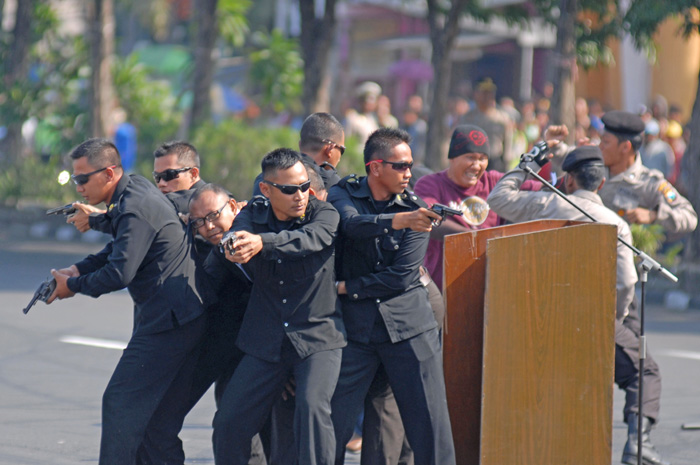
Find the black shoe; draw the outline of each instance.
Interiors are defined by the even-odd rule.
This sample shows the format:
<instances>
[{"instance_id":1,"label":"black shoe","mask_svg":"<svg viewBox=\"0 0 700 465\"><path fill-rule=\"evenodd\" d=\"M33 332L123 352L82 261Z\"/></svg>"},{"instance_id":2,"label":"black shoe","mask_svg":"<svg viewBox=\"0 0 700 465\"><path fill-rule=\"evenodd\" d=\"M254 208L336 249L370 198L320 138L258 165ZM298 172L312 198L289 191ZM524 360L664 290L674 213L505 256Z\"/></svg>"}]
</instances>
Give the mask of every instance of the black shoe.
<instances>
[{"instance_id":1,"label":"black shoe","mask_svg":"<svg viewBox=\"0 0 700 465\"><path fill-rule=\"evenodd\" d=\"M652 424L649 418L643 416L642 423L642 464L647 465L672 465L668 462L663 460L659 453L649 439ZM638 416L634 413L630 413L627 418L628 430L628 439L623 450L622 463L629 465L637 465L638 435Z\"/></svg>"}]
</instances>

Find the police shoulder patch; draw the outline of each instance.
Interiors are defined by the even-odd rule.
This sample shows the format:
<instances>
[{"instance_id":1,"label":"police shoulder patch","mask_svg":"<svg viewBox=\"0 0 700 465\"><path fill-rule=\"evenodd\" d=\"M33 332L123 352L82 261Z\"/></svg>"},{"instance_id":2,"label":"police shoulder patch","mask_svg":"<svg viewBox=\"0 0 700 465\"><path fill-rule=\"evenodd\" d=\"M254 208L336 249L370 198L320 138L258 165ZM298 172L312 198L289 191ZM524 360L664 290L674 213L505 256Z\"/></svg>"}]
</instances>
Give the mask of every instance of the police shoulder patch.
<instances>
[{"instance_id":1,"label":"police shoulder patch","mask_svg":"<svg viewBox=\"0 0 700 465\"><path fill-rule=\"evenodd\" d=\"M673 204L677 198L678 195L674 187L667 181L663 180L658 185L657 189L662 195L668 204Z\"/></svg>"}]
</instances>

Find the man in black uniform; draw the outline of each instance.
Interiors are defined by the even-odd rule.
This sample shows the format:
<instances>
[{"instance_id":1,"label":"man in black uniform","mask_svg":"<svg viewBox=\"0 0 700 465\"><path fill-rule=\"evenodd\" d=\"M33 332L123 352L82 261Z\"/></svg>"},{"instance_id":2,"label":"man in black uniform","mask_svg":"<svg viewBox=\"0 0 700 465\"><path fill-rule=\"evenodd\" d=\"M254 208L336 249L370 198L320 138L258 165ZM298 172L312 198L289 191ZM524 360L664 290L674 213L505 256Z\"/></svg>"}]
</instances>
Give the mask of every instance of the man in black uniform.
<instances>
[{"instance_id":1,"label":"man in black uniform","mask_svg":"<svg viewBox=\"0 0 700 465\"><path fill-rule=\"evenodd\" d=\"M78 146L71 154L76 189L91 206L105 201L108 206L106 216L113 238L102 251L64 269L51 271L58 285L49 302L82 293L94 297L127 287L134 302L134 326L132 336L115 370L103 396L102 421L102 435L99 463L116 465L150 463L183 464L185 459L182 445L171 425L175 424L179 430L184 420L184 405L189 392L196 353L195 349L204 331L203 309L195 284L195 267L185 230L173 207L150 182L139 175L124 175L116 147L107 139L90 139Z\"/></svg>"},{"instance_id":2,"label":"man in black uniform","mask_svg":"<svg viewBox=\"0 0 700 465\"><path fill-rule=\"evenodd\" d=\"M172 192L184 191L200 187L205 184L200 177L200 157L195 147L187 142L183 141L172 141L161 144L154 152L154 169L153 174L154 180L159 190L165 194ZM188 209L186 203L183 209L179 209L180 211Z\"/></svg>"},{"instance_id":3,"label":"man in black uniform","mask_svg":"<svg viewBox=\"0 0 700 465\"><path fill-rule=\"evenodd\" d=\"M441 218L429 210L417 196L405 191L411 176L412 159L408 134L400 130L383 128L374 132L367 141L364 152L367 178L346 178L330 190L328 199L340 213L342 234L338 247L338 285L349 342L344 351L340 377L332 402L332 416L337 439L336 464L343 464L344 446L350 438L355 420L360 412L367 391L381 364L385 369L405 426L407 438L414 452L415 462L420 464L447 465L456 463L447 407L438 326L428 299L428 293L420 280L420 266L426 252L432 221Z\"/></svg>"},{"instance_id":4,"label":"man in black uniform","mask_svg":"<svg viewBox=\"0 0 700 465\"><path fill-rule=\"evenodd\" d=\"M207 255L201 259L198 268L201 286L206 285L204 292L207 320L207 329L200 345L200 352L194 372L192 388L189 399L188 411L195 405L213 384L216 404L220 404L221 397L243 354L234 344L240 329L244 313L249 300L252 283L249 278L237 265L230 263L216 247L220 242L223 236L231 227L239 208L238 204L223 187L213 184L205 184L193 192L189 205L189 223L194 233L197 233L213 247ZM267 463L259 437L255 436L251 445L251 455L249 465L263 465Z\"/></svg>"},{"instance_id":5,"label":"man in black uniform","mask_svg":"<svg viewBox=\"0 0 700 465\"><path fill-rule=\"evenodd\" d=\"M300 131L299 149L305 162L317 164L327 190L340 180L336 168L345 150L345 139L343 127L334 116L328 113L319 112L309 115L304 122ZM256 177L253 187L253 195L263 195L259 188L263 177L262 173Z\"/></svg>"},{"instance_id":6,"label":"man in black uniform","mask_svg":"<svg viewBox=\"0 0 700 465\"><path fill-rule=\"evenodd\" d=\"M310 183L300 154L290 149L278 149L265 156L262 162L263 179L260 188L266 198L257 197L235 218L231 233L237 237L233 256L227 250L227 258L236 263L246 263L244 267L253 280L252 293L236 344L245 354L225 392L214 420L214 451L217 464L246 464L250 453L250 440L262 427L290 374L294 375L296 382L295 434L299 463L307 465L329 465L334 462L335 440L330 415L330 400L337 381L341 357L341 348L347 344L334 284L333 258L339 216L331 205L308 196Z\"/></svg>"}]
</instances>

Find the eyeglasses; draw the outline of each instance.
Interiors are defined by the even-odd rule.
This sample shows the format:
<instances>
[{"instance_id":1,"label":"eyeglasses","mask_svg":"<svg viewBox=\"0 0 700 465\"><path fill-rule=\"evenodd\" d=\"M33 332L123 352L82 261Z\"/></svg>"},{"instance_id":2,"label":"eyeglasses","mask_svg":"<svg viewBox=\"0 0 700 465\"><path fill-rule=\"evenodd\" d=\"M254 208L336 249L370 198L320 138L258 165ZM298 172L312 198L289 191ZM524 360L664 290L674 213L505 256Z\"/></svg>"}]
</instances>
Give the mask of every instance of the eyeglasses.
<instances>
[{"instance_id":1,"label":"eyeglasses","mask_svg":"<svg viewBox=\"0 0 700 465\"><path fill-rule=\"evenodd\" d=\"M412 168L415 164L412 162L393 162L387 161L380 159L372 160L365 164L368 166L372 163L382 163L391 165L392 168L397 171L405 171Z\"/></svg>"},{"instance_id":2,"label":"eyeglasses","mask_svg":"<svg viewBox=\"0 0 700 465\"><path fill-rule=\"evenodd\" d=\"M83 174L71 175L71 178L75 185L83 185L89 182L90 177L94 174L98 173L111 168L116 168L117 165L112 165L107 167L106 167L87 173Z\"/></svg>"},{"instance_id":3,"label":"eyeglasses","mask_svg":"<svg viewBox=\"0 0 700 465\"><path fill-rule=\"evenodd\" d=\"M156 183L159 183L161 179L168 182L179 177L179 173L187 171L192 169L192 167L183 167L185 168L173 169L167 169L161 172L154 171L152 174L154 179Z\"/></svg>"},{"instance_id":4,"label":"eyeglasses","mask_svg":"<svg viewBox=\"0 0 700 465\"><path fill-rule=\"evenodd\" d=\"M341 156L343 155L346 149L346 147L340 144L338 144L328 139L322 139L321 141L322 143L330 145L335 148L338 148L341 154Z\"/></svg>"},{"instance_id":5,"label":"eyeglasses","mask_svg":"<svg viewBox=\"0 0 700 465\"><path fill-rule=\"evenodd\" d=\"M303 183L299 185L289 184L279 184L266 180L262 181L267 184L275 187L280 190L283 194L287 195L291 195L295 194L298 190L305 193L309 189L311 182L310 180Z\"/></svg>"},{"instance_id":6,"label":"eyeglasses","mask_svg":"<svg viewBox=\"0 0 700 465\"><path fill-rule=\"evenodd\" d=\"M195 229L197 229L205 225L205 223L212 223L217 220L220 216L222 212L229 203L228 200L221 208L215 211L210 212L206 216L202 218L198 218L190 219L192 227Z\"/></svg>"}]
</instances>

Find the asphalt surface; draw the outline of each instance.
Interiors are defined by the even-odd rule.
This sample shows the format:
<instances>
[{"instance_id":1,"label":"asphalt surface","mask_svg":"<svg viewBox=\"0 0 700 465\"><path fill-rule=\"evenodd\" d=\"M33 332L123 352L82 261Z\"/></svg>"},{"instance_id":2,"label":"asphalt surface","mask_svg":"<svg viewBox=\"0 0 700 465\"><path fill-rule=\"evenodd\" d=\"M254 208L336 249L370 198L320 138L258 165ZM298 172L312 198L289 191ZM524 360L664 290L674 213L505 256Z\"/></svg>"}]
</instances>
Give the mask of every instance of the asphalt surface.
<instances>
[{"instance_id":1,"label":"asphalt surface","mask_svg":"<svg viewBox=\"0 0 700 465\"><path fill-rule=\"evenodd\" d=\"M119 346L127 341L131 331L132 305L127 292L121 291L95 299L79 296L47 306L40 302L25 316L22 312L39 283L49 275L49 269L68 266L87 254L99 250L101 245L69 242L4 239L0 236L0 417L0 465L31 465L96 463L99 451L101 394L121 353ZM650 350L660 365L664 379L661 422L652 433L652 440L664 457L675 465L697 465L700 461L700 430L682 430L681 425L700 422L700 310L677 312L653 304L647 308L647 331ZM210 391L187 417L181 436L189 464L213 464L211 448L211 422L214 411L213 395ZM622 421L623 393L615 389L612 463L618 464L626 437L626 427ZM359 464L359 455L349 454L347 464Z\"/></svg>"}]
</instances>

